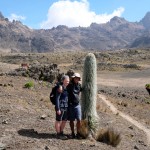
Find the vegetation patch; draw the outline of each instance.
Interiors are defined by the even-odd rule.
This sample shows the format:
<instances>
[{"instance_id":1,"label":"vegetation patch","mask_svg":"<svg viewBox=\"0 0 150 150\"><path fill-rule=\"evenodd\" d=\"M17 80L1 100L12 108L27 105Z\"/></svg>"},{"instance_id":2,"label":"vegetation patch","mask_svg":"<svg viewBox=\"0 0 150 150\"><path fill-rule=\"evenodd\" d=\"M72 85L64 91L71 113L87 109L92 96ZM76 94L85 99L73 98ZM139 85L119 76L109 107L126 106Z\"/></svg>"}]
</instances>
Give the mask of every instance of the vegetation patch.
<instances>
[{"instance_id":1,"label":"vegetation patch","mask_svg":"<svg viewBox=\"0 0 150 150\"><path fill-rule=\"evenodd\" d=\"M24 88L28 88L29 89L34 87L34 83L32 81L28 81L30 82L25 83Z\"/></svg>"},{"instance_id":2,"label":"vegetation patch","mask_svg":"<svg viewBox=\"0 0 150 150\"><path fill-rule=\"evenodd\" d=\"M115 147L121 142L121 138L120 133L118 133L112 129L108 129L110 128L106 129L100 129L97 134L96 140L100 142L106 143L113 146L114 147Z\"/></svg>"}]
</instances>

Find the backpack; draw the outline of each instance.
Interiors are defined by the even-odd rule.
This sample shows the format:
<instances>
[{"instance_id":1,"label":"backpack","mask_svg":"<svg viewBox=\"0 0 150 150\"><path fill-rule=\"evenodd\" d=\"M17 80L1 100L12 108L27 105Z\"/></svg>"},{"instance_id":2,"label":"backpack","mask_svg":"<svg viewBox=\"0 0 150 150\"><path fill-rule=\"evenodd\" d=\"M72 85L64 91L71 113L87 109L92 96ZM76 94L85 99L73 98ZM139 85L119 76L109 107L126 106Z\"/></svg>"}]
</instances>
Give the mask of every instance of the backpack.
<instances>
[{"instance_id":1,"label":"backpack","mask_svg":"<svg viewBox=\"0 0 150 150\"><path fill-rule=\"evenodd\" d=\"M50 100L53 105L56 105L56 95L57 89L60 87L58 86L62 84L58 83L57 83L52 89L50 93Z\"/></svg>"}]
</instances>

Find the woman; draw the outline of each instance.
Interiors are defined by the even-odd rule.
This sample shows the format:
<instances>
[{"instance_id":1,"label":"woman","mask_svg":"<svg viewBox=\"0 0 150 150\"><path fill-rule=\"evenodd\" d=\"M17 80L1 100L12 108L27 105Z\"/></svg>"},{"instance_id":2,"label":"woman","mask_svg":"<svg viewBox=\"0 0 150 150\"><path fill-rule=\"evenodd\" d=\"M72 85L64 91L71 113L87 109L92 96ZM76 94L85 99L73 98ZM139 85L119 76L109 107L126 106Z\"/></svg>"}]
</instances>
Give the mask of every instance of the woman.
<instances>
[{"instance_id":1,"label":"woman","mask_svg":"<svg viewBox=\"0 0 150 150\"><path fill-rule=\"evenodd\" d=\"M62 77L62 85L59 85L59 87L57 91L56 92L56 103L55 107L56 113L56 118L55 127L57 134L57 138L65 140L66 139L68 138L63 134L64 127L65 127L68 116L67 117L68 111L68 95L67 88L66 88L69 83L69 76L66 75Z\"/></svg>"}]
</instances>

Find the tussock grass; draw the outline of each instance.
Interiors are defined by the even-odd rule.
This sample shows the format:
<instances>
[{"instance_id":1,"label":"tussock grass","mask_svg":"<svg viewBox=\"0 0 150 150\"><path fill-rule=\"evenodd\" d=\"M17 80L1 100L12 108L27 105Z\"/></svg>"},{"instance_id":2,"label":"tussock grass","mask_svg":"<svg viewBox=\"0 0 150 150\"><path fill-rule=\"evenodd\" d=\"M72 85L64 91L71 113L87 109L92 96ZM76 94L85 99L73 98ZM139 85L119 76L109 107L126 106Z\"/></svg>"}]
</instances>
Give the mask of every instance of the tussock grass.
<instances>
[{"instance_id":1,"label":"tussock grass","mask_svg":"<svg viewBox=\"0 0 150 150\"><path fill-rule=\"evenodd\" d=\"M96 140L100 142L107 143L105 144L112 145L114 147L115 147L121 142L121 138L120 133L119 133L115 131L113 130L115 129L106 128L108 129L100 129L97 134Z\"/></svg>"},{"instance_id":2,"label":"tussock grass","mask_svg":"<svg viewBox=\"0 0 150 150\"><path fill-rule=\"evenodd\" d=\"M121 142L121 137L120 133L119 133L113 129L111 128L102 128L104 129L99 129L97 132L95 137L94 137L96 141L102 142L112 146L115 147ZM88 122L87 120L81 120L81 126L79 132L83 139L84 137L84 139L88 138L90 131L89 129Z\"/></svg>"},{"instance_id":3,"label":"tussock grass","mask_svg":"<svg viewBox=\"0 0 150 150\"><path fill-rule=\"evenodd\" d=\"M81 125L79 131L79 132L82 137L82 138L86 139L87 138L89 134L88 121L86 120L81 120Z\"/></svg>"}]
</instances>

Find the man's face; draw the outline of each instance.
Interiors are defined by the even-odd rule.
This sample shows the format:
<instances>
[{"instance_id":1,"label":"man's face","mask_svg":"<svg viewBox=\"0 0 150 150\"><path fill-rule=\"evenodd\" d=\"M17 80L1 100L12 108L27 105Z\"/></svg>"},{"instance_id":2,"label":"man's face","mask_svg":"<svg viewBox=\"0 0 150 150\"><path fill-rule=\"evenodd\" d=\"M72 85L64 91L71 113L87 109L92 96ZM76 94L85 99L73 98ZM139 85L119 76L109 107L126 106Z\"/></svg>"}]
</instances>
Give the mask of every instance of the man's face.
<instances>
[{"instance_id":1,"label":"man's face","mask_svg":"<svg viewBox=\"0 0 150 150\"><path fill-rule=\"evenodd\" d=\"M77 84L80 80L80 78L76 77L74 79L75 84L76 82Z\"/></svg>"}]
</instances>

